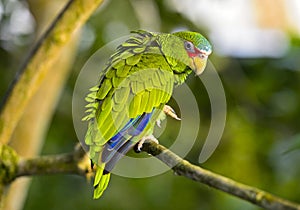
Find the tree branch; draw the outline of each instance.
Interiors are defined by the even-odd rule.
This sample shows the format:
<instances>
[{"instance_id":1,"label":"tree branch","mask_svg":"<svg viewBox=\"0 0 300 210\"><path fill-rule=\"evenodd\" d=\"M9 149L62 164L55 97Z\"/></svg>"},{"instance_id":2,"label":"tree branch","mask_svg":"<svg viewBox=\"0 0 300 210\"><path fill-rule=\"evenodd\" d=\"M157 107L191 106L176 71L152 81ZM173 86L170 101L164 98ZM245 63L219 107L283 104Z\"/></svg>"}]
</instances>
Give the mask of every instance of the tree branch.
<instances>
[{"instance_id":1,"label":"tree branch","mask_svg":"<svg viewBox=\"0 0 300 210\"><path fill-rule=\"evenodd\" d=\"M27 105L32 96L34 95L44 80L46 76L57 59L66 43L70 41L73 35L85 22L103 1L104 0L69 0L69 1L57 17L49 28L41 38L31 52L21 68L19 73L15 78L11 87L6 96L5 101L1 104L0 123L0 144L7 144Z\"/></svg>"},{"instance_id":2,"label":"tree branch","mask_svg":"<svg viewBox=\"0 0 300 210\"><path fill-rule=\"evenodd\" d=\"M84 176L90 171L90 161L81 147L78 145L72 153L61 154L57 155L52 155L34 158L28 159L21 159L18 163L18 169L15 175L15 178L23 176L41 175L60 174L58 173L69 174L75 174L79 175Z\"/></svg>"},{"instance_id":3,"label":"tree branch","mask_svg":"<svg viewBox=\"0 0 300 210\"><path fill-rule=\"evenodd\" d=\"M209 186L250 202L265 209L276 210L300 210L300 205L281 198L259 189L235 181L226 177L217 174L190 163L172 152L163 146L152 142L145 142L141 150L154 156L170 167L177 174ZM5 170L10 171L10 177L5 180L11 182L16 178L23 176L41 175L62 173L69 174L75 174L83 176L87 176L90 171L90 161L82 148L78 145L72 153L48 156L40 157L29 159L24 159L17 157L13 150L6 148L9 146L3 146L4 149L12 153L12 155L7 155L14 157L16 164L10 164L0 168L0 174L6 174ZM0 191L3 186L0 181ZM14 170L10 169L11 166Z\"/></svg>"},{"instance_id":4,"label":"tree branch","mask_svg":"<svg viewBox=\"0 0 300 210\"><path fill-rule=\"evenodd\" d=\"M65 154L53 155L46 156L33 158L22 158L16 153L14 149L6 145L0 145L0 205L0 209L2 209L4 200L5 188L17 178L24 176L44 175L61 173L68 174L74 174L88 177L91 172L90 167L90 159L85 153L81 146L78 144L75 148L73 152Z\"/></svg>"},{"instance_id":5,"label":"tree branch","mask_svg":"<svg viewBox=\"0 0 300 210\"><path fill-rule=\"evenodd\" d=\"M281 198L259 189L240 183L228 178L204 169L198 166L194 165L183 159L166 148L161 145L157 144L153 142L144 142L142 150L156 157L170 167L172 167L172 170L177 174L207 185L242 199L250 202L266 209L275 210L300 210L300 205Z\"/></svg>"}]
</instances>

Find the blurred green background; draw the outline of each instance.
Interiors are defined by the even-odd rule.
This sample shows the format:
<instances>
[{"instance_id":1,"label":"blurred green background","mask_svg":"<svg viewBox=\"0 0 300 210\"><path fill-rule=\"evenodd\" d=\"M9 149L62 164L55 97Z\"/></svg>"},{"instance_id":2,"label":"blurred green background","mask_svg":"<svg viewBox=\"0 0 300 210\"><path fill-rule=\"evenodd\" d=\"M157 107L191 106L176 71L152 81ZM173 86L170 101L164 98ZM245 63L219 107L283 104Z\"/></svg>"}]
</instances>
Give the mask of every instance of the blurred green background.
<instances>
[{"instance_id":1,"label":"blurred green background","mask_svg":"<svg viewBox=\"0 0 300 210\"><path fill-rule=\"evenodd\" d=\"M296 1L275 1L272 7L263 1L250 0L246 1L215 1L204 0L200 1L154 0L112 0L106 2L90 19L83 29L74 64L55 111L41 154L54 154L71 151L78 141L73 127L72 116L72 95L77 76L88 58L103 45L136 29L145 29L154 31L169 32L184 29L201 32L211 41L214 51L210 59L218 72L223 83L227 101L227 117L225 130L220 144L212 156L200 166L236 180L265 190L296 202L300 202L300 125L299 121L300 117L300 27L296 20L299 6ZM163 174L149 178L135 179L113 175L108 189L100 200L92 200L92 186L82 177L67 175L33 177L24 206L25 210L44 209L205 209L259 209L258 207L236 198L185 178L174 175L171 170ZM35 1L0 0L0 97L3 98L21 63L27 55L35 40L38 20L33 17L30 10ZM201 118L198 137L192 149L185 158L191 162L197 164L199 155L210 125L210 102L204 86L197 77L189 76L187 83L197 99ZM166 128L160 138L161 144L169 146L176 137L171 128L180 123L169 119Z\"/></svg>"}]
</instances>

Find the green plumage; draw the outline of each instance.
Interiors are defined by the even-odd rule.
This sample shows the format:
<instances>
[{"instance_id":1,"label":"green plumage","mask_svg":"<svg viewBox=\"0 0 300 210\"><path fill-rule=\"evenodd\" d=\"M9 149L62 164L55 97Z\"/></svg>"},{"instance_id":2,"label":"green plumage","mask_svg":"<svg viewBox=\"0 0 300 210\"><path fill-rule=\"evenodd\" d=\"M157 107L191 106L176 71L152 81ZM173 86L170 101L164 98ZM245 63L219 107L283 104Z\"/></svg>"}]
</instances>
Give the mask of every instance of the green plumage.
<instances>
[{"instance_id":1,"label":"green plumage","mask_svg":"<svg viewBox=\"0 0 300 210\"><path fill-rule=\"evenodd\" d=\"M141 31L135 31L136 35L130 38L118 47L116 51L110 58L102 75L98 85L90 89L91 93L85 99L90 103L86 106L88 115L83 119L89 121L85 142L90 148L90 157L97 166L97 170L94 182L94 198L99 198L107 186L110 175L110 171L116 161L120 158L114 150L118 150L121 153L125 153L137 143L143 136L151 134L156 121L164 106L171 97L174 85L182 84L189 73L191 73L199 62L193 62L194 57L185 47L186 42L192 42L196 49L206 49L202 52L210 53L211 48L207 40L200 34L193 32L181 32L173 34L164 34ZM150 120L143 127L142 131L136 135L131 135L129 131L132 127L138 127L142 120L145 116L151 116ZM125 129L122 138L115 143L114 140ZM130 124L131 120L135 123ZM206 64L207 55L205 59Z\"/></svg>"}]
</instances>

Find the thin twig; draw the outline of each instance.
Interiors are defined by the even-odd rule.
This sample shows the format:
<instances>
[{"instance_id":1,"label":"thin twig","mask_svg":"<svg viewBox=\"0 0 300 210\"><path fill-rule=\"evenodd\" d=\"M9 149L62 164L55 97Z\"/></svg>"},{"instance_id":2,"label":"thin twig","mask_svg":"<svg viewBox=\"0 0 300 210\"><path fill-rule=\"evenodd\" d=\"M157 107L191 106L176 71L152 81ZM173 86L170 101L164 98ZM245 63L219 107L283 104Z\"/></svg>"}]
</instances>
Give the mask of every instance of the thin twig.
<instances>
[{"instance_id":1,"label":"thin twig","mask_svg":"<svg viewBox=\"0 0 300 210\"><path fill-rule=\"evenodd\" d=\"M198 166L194 165L183 159L166 148L161 145L157 144L153 142L144 142L142 150L156 157L170 167L177 174L207 185L250 202L266 209L275 210L300 210L300 205L281 198L259 189L249 186L240 183L228 178L204 169Z\"/></svg>"}]
</instances>

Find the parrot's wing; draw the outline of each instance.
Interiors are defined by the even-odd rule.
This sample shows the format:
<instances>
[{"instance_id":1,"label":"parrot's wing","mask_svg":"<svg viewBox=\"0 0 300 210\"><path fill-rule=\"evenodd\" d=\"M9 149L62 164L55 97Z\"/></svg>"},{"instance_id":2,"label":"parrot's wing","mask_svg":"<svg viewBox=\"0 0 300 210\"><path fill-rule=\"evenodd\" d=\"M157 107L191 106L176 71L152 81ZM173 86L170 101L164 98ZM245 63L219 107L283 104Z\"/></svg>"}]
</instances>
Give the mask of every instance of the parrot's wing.
<instances>
[{"instance_id":1,"label":"parrot's wing","mask_svg":"<svg viewBox=\"0 0 300 210\"><path fill-rule=\"evenodd\" d=\"M116 52L111 58L108 66L99 86L91 89L91 93L87 96L87 100L91 103L87 105L89 114L85 119L90 121L85 141L90 147L90 156L93 161L99 165L103 163L111 163L107 166L110 170L120 157L124 154L150 129L154 126L154 122L160 112L162 107L170 98L173 90L174 78L173 74L165 59L160 52L154 50L155 38L151 33L144 34L140 32L140 36L131 38L118 47Z\"/></svg>"}]
</instances>

